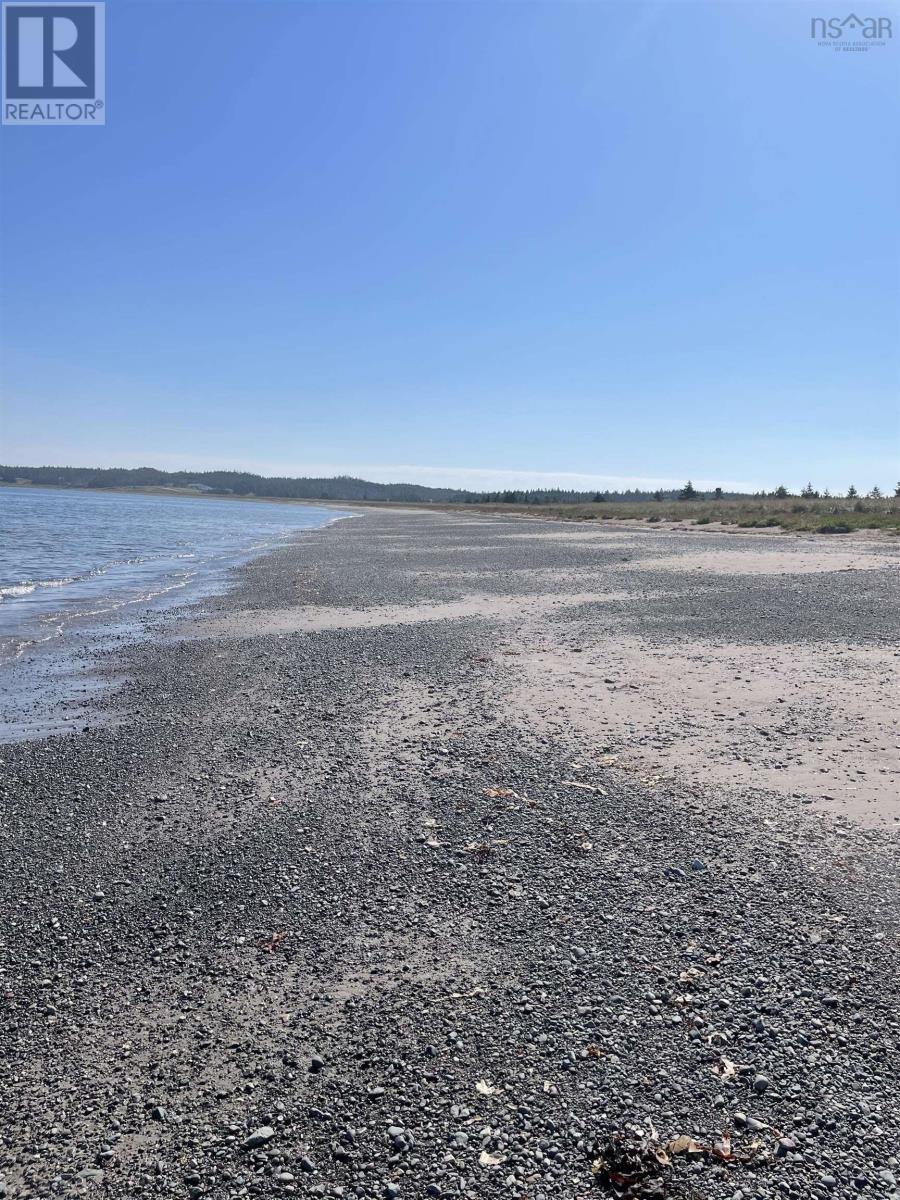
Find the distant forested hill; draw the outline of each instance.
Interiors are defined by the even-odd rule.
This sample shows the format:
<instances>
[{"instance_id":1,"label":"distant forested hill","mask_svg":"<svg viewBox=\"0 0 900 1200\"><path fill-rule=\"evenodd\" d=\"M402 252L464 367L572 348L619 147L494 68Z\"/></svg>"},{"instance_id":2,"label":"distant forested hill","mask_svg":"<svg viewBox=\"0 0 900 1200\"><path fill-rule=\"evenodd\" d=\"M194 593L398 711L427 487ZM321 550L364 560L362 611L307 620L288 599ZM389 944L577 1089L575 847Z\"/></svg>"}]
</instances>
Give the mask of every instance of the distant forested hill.
<instances>
[{"instance_id":1,"label":"distant forested hill","mask_svg":"<svg viewBox=\"0 0 900 1200\"><path fill-rule=\"evenodd\" d=\"M189 471L167 472L151 468L105 468L0 466L0 481L85 488L195 487L199 492L208 490L217 494L279 498L339 500L456 501L467 494L454 489L432 488L411 484L380 484L350 477L320 478L296 478L264 477L250 473L226 471L193 472Z\"/></svg>"},{"instance_id":2,"label":"distant forested hill","mask_svg":"<svg viewBox=\"0 0 900 1200\"><path fill-rule=\"evenodd\" d=\"M219 471L195 472L190 471L168 472L150 468L93 468L50 466L36 467L0 465L0 483L28 483L37 485L85 488L191 488L204 493L289 499L456 503L487 503L550 504L613 501L635 502L678 498L678 490L665 491L581 492L560 489L512 490L497 492L477 492L404 483L376 483L348 476L328 478L265 477L245 472ZM737 494L724 493L725 499Z\"/></svg>"}]
</instances>

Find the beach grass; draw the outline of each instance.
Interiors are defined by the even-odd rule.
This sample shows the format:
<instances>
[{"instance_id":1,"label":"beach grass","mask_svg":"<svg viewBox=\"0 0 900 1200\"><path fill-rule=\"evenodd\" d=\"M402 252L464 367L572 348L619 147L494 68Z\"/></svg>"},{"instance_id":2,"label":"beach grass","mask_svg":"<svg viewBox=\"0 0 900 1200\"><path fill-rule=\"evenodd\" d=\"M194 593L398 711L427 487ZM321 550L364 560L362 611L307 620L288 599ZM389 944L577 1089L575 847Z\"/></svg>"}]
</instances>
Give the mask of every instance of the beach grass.
<instances>
[{"instance_id":1,"label":"beach grass","mask_svg":"<svg viewBox=\"0 0 900 1200\"><path fill-rule=\"evenodd\" d=\"M525 516L564 521L630 521L651 524L665 523L714 529L725 526L735 529L770 528L774 531L805 532L838 535L864 530L878 530L900 535L900 498L831 499L761 498L625 503L612 501L571 504L534 505L510 503L448 505L421 505L430 508Z\"/></svg>"}]
</instances>

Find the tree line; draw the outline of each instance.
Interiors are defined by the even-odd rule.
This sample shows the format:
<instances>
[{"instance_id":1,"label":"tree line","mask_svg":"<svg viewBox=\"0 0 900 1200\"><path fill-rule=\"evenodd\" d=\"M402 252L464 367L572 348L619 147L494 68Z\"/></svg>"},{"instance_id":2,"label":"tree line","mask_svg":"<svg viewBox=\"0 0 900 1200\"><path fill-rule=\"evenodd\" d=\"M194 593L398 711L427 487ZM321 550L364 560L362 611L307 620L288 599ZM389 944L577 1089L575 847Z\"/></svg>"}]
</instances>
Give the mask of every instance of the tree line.
<instances>
[{"instance_id":1,"label":"tree line","mask_svg":"<svg viewBox=\"0 0 900 1200\"><path fill-rule=\"evenodd\" d=\"M248 496L286 499L432 501L454 501L466 494L456 489L430 488L414 484L382 484L349 477L319 478L266 477L246 472L224 471L164 471L149 467L133 468L105 468L0 466L0 482L101 489L130 488L185 488L222 495Z\"/></svg>"},{"instance_id":2,"label":"tree line","mask_svg":"<svg viewBox=\"0 0 900 1200\"><path fill-rule=\"evenodd\" d=\"M508 489L482 492L405 483L378 483L347 476L324 478L264 477L253 473L232 471L168 472L149 467L131 468L93 468L50 466L34 467L0 465L0 483L107 489L124 488L183 488L212 494L289 499L459 503L481 504L500 503L531 505L598 503L633 503L751 498L749 493L727 492L719 487L707 492L696 489L690 480L679 489L634 490L579 491L568 489ZM809 482L798 494L803 499L832 498L827 488L820 492ZM755 498L789 498L793 494L782 484L773 491L754 493ZM884 493L876 485L868 493L869 498L880 499ZM858 497L857 489L852 484L845 495L850 499ZM893 493L900 498L900 482Z\"/></svg>"}]
</instances>

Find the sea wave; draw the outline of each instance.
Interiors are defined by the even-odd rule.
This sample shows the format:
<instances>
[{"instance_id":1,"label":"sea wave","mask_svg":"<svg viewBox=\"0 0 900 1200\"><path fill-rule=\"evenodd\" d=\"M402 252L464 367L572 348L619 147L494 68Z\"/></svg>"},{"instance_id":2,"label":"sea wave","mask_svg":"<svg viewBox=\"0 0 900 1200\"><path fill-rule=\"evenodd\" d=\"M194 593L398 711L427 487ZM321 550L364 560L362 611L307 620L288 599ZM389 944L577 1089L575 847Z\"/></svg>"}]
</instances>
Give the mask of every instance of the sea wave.
<instances>
[{"instance_id":1,"label":"sea wave","mask_svg":"<svg viewBox=\"0 0 900 1200\"><path fill-rule=\"evenodd\" d=\"M197 595L225 590L232 577L229 570L300 534L345 514L261 506L211 505L131 497L124 501L50 493L8 494L0 487L0 531L11 523L5 519L10 506L16 518L13 538L0 538L0 660L18 657L41 643L62 636L66 631L121 615L130 632L131 614L145 607L167 605L195 591Z\"/></svg>"},{"instance_id":2,"label":"sea wave","mask_svg":"<svg viewBox=\"0 0 900 1200\"><path fill-rule=\"evenodd\" d=\"M0 586L0 600L28 595L39 589L64 587L71 584L88 582L103 576L118 567L139 566L153 562L156 556L137 555L130 557L111 560L100 564L80 574L47 579L26 579L13 584ZM181 558L194 556L178 554L158 557Z\"/></svg>"},{"instance_id":3,"label":"sea wave","mask_svg":"<svg viewBox=\"0 0 900 1200\"><path fill-rule=\"evenodd\" d=\"M30 594L39 588L46 588L61 587L76 581L74 577L63 577L63 578L44 580L26 580L18 583L0 587L0 599L8 598Z\"/></svg>"}]
</instances>

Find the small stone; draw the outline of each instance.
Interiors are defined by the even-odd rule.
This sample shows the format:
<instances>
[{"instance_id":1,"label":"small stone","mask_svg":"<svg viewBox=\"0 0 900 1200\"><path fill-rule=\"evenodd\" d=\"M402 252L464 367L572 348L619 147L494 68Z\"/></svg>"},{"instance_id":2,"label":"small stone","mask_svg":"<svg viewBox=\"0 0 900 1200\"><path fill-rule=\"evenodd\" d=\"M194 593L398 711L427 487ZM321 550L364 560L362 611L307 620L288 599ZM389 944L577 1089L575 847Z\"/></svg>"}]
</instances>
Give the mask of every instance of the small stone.
<instances>
[{"instance_id":1,"label":"small stone","mask_svg":"<svg viewBox=\"0 0 900 1200\"><path fill-rule=\"evenodd\" d=\"M325 1063L321 1057L317 1056L313 1056L310 1061L309 1068L310 1073L319 1073L324 1069Z\"/></svg>"},{"instance_id":2,"label":"small stone","mask_svg":"<svg viewBox=\"0 0 900 1200\"><path fill-rule=\"evenodd\" d=\"M76 1174L75 1178L98 1184L102 1184L104 1177L104 1171L99 1168L84 1168Z\"/></svg>"},{"instance_id":3,"label":"small stone","mask_svg":"<svg viewBox=\"0 0 900 1200\"><path fill-rule=\"evenodd\" d=\"M262 1126L249 1135L243 1144L245 1149L254 1149L265 1145L269 1142L276 1136L275 1131L271 1126Z\"/></svg>"},{"instance_id":4,"label":"small stone","mask_svg":"<svg viewBox=\"0 0 900 1200\"><path fill-rule=\"evenodd\" d=\"M754 1079L752 1085L754 1092L760 1095L764 1093L769 1086L769 1082L768 1078L762 1075L757 1075Z\"/></svg>"}]
</instances>

